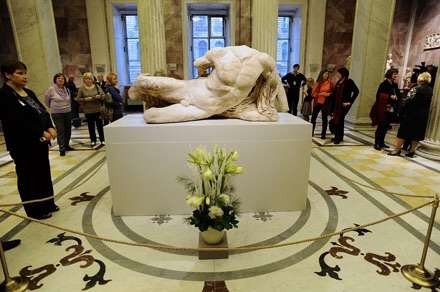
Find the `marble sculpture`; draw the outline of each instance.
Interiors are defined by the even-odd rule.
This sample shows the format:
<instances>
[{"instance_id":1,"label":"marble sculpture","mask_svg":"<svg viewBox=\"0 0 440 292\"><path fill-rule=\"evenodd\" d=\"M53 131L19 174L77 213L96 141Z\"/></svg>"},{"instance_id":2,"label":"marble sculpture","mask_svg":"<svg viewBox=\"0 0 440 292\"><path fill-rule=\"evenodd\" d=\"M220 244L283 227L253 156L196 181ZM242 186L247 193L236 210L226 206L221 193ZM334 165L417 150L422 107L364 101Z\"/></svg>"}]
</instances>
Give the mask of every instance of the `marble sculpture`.
<instances>
[{"instance_id":1,"label":"marble sculpture","mask_svg":"<svg viewBox=\"0 0 440 292\"><path fill-rule=\"evenodd\" d=\"M146 123L158 123L179 122L204 119L213 116L219 116L229 118L236 118L251 121L276 121L278 117L278 111L288 111L287 98L276 69L275 61L267 54L245 46L232 46L223 48L215 48L210 50L202 57L197 59L194 64L197 68L202 67L213 69L209 76L191 80L182 80L166 77L157 77L146 74L140 74L128 93L131 99L144 100L146 107L144 115Z\"/></svg>"}]
</instances>

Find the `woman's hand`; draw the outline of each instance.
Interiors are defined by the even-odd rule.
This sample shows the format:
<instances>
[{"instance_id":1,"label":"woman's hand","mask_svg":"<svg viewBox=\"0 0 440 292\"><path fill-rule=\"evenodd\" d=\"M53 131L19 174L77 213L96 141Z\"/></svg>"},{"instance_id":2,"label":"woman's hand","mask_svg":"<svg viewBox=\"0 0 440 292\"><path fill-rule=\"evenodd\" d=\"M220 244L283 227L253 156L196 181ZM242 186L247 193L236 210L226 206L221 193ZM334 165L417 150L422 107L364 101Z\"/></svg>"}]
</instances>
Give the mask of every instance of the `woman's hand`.
<instances>
[{"instance_id":1,"label":"woman's hand","mask_svg":"<svg viewBox=\"0 0 440 292\"><path fill-rule=\"evenodd\" d=\"M49 140L54 139L56 139L57 135L57 133L56 129L52 128L48 128L47 130L48 134L49 132L50 138ZM45 132L46 134L46 131Z\"/></svg>"},{"instance_id":2,"label":"woman's hand","mask_svg":"<svg viewBox=\"0 0 440 292\"><path fill-rule=\"evenodd\" d=\"M42 138L45 138L42 140L41 138L40 141L47 141L47 142L51 141L52 137L50 133L46 131L44 131L43 134Z\"/></svg>"}]
</instances>

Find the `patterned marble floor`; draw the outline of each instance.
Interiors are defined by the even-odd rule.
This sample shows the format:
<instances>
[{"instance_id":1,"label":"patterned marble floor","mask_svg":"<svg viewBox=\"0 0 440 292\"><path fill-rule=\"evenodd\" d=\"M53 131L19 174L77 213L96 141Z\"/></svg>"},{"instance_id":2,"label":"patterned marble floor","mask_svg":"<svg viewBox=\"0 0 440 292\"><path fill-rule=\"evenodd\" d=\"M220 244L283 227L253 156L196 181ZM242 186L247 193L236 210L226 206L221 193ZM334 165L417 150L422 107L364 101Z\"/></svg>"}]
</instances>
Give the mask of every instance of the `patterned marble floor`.
<instances>
[{"instance_id":1,"label":"patterned marble floor","mask_svg":"<svg viewBox=\"0 0 440 292\"><path fill-rule=\"evenodd\" d=\"M416 263L419 259L431 209L424 208L416 212L355 232L349 232L342 236L288 247L250 252L232 252L226 260L199 260L195 252L169 252L104 242L60 231L3 214L0 215L0 234L3 239L21 238L21 246L6 253L11 275L21 274L30 278L32 290L45 291L186 291L229 291L233 292L284 291L371 291L403 291L430 290L413 286L401 276L400 267L405 264ZM229 246L238 246L283 243L311 237L379 219L408 209L422 203L424 199L392 197L388 192L424 195L440 192L440 164L417 157L410 159L389 156L372 148L372 129L365 128L361 131L347 130L345 141L337 146L317 138L313 139L307 208L301 212L246 213L241 215L238 229L228 231ZM183 216L160 214L155 216L117 217L111 215L112 204L106 166L105 147L90 148L86 128L74 129L73 145L77 150L60 157L55 145L50 154L54 187L61 210L46 222L104 237L136 242L165 244L186 247L197 247L198 232L186 223ZM0 205L18 201L14 168L7 153L1 152L0 157ZM433 271L440 269L440 225L439 214L433 230L426 266ZM8 208L24 215L21 207ZM386 140L391 143L394 137L392 131Z\"/></svg>"}]
</instances>

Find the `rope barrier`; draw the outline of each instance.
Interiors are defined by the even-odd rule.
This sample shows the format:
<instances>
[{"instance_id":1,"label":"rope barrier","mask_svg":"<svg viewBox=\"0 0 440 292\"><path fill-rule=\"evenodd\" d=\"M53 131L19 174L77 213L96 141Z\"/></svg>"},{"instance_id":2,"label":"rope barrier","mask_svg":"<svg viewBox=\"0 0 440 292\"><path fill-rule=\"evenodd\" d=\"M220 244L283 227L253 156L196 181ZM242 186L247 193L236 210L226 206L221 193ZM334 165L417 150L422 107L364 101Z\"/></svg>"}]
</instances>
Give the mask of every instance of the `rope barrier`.
<instances>
[{"instance_id":1,"label":"rope barrier","mask_svg":"<svg viewBox=\"0 0 440 292\"><path fill-rule=\"evenodd\" d=\"M104 163L103 162L87 176L81 181L79 182L68 190L64 192L62 192L56 195L46 197L39 199L25 201L21 202L4 204L0 204L0 207L7 207L24 205L28 204L35 203L43 202L49 200L54 199L63 195L76 189L87 182L88 181L103 167Z\"/></svg>"},{"instance_id":2,"label":"rope barrier","mask_svg":"<svg viewBox=\"0 0 440 292\"><path fill-rule=\"evenodd\" d=\"M319 240L337 235L341 235L345 233L353 231L382 223L395 218L402 216L429 205L437 204L439 199L427 202L408 210L368 223L359 226L346 228L336 232L325 234L312 238L271 245L266 245L246 247L237 247L221 248L217 247L199 248L182 247L161 245L144 243L138 243L112 239L78 231L48 223L9 211L10 210L0 209L0 211L8 214L14 216L63 231L102 241L131 246L145 247L155 249L163 250L186 251L234 251L238 250L243 251L251 251L284 247Z\"/></svg>"}]
</instances>

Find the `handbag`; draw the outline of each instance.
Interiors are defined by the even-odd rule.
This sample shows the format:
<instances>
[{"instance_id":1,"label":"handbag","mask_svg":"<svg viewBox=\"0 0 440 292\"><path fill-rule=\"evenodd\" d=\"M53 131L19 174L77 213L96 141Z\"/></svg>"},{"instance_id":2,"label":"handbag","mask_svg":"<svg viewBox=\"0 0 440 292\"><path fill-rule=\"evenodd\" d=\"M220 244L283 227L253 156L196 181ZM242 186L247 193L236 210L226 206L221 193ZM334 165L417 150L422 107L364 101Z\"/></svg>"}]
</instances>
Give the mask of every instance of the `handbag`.
<instances>
[{"instance_id":1,"label":"handbag","mask_svg":"<svg viewBox=\"0 0 440 292\"><path fill-rule=\"evenodd\" d=\"M113 103L112 96L108 93L102 92L101 95L103 98L101 101L100 110L101 118L104 120L112 120L113 114ZM99 91L100 88L97 84L96 86L98 93L99 94L100 94Z\"/></svg>"}]
</instances>

